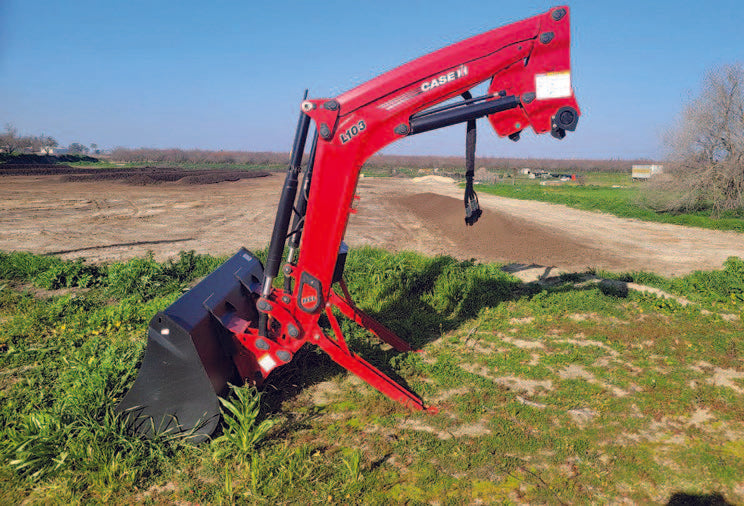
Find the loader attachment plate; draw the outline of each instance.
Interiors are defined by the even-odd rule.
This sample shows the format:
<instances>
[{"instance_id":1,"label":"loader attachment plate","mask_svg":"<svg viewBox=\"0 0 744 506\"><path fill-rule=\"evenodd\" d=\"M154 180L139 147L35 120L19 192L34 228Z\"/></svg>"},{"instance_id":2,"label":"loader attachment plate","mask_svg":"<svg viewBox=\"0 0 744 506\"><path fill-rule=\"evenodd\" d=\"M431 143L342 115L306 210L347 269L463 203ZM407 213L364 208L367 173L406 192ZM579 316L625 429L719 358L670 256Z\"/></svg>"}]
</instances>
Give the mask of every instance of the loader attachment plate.
<instances>
[{"instance_id":1,"label":"loader attachment plate","mask_svg":"<svg viewBox=\"0 0 744 506\"><path fill-rule=\"evenodd\" d=\"M232 358L235 351L229 331L224 328L223 321L233 315L248 321L257 321L254 290L258 290L263 272L261 262L245 249L241 250L151 320L148 331L148 342L139 372L134 384L117 407L117 411L124 414L130 427L136 432L145 435L153 435L158 433L179 434L194 442L200 442L208 438L215 430L220 418L218 396L226 391L228 383L241 384Z\"/></svg>"}]
</instances>

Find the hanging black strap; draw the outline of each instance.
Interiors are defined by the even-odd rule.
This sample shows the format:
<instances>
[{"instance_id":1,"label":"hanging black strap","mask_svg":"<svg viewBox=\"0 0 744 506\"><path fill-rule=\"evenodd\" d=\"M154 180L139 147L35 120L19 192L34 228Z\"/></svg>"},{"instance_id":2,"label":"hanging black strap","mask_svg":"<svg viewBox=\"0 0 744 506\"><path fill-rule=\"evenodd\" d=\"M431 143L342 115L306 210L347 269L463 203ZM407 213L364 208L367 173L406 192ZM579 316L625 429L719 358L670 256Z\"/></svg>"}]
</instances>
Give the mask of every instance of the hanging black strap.
<instances>
[{"instance_id":1,"label":"hanging black strap","mask_svg":"<svg viewBox=\"0 0 744 506\"><path fill-rule=\"evenodd\" d=\"M478 197L473 188L473 183L475 168L476 127L476 119L467 120L466 139L466 160L465 169L466 185L464 198L465 212L465 222L467 226L471 226L476 222L482 214L478 201ZM467 91L461 95L466 101L473 97L470 93Z\"/></svg>"}]
</instances>

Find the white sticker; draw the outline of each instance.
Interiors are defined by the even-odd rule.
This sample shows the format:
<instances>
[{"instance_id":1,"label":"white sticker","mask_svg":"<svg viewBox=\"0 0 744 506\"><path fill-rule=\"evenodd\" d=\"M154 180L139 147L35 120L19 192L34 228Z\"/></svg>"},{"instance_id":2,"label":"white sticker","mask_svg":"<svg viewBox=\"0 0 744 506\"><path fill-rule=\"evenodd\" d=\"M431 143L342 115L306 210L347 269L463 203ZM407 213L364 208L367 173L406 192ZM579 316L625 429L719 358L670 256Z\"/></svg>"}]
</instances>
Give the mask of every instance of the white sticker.
<instances>
[{"instance_id":1,"label":"white sticker","mask_svg":"<svg viewBox=\"0 0 744 506\"><path fill-rule=\"evenodd\" d=\"M543 74L536 74L535 79L536 96L537 100L568 97L572 95L570 73L570 71L565 71L561 72L554 72Z\"/></svg>"},{"instance_id":2,"label":"white sticker","mask_svg":"<svg viewBox=\"0 0 744 506\"><path fill-rule=\"evenodd\" d=\"M277 366L276 362L271 355L265 354L257 361L262 370L267 373Z\"/></svg>"}]
</instances>

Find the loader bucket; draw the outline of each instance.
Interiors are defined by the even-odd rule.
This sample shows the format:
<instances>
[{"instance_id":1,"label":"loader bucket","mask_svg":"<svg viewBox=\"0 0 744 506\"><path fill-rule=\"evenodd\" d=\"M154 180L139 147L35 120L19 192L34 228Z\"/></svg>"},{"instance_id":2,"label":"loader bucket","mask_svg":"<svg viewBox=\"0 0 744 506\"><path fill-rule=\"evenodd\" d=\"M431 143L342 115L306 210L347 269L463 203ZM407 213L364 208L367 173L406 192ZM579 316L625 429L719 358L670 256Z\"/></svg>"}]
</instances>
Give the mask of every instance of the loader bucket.
<instances>
[{"instance_id":1,"label":"loader bucket","mask_svg":"<svg viewBox=\"0 0 744 506\"><path fill-rule=\"evenodd\" d=\"M262 263L244 248L237 253L162 312L157 314L149 324L147 346L137 378L116 409L126 417L128 425L140 434L153 435L158 433L179 434L194 442L200 442L208 438L216 429L220 416L218 396L224 392L229 382L241 384L232 357L235 351L230 335L221 322L230 315L235 315L247 321L257 322L255 303L263 275Z\"/></svg>"}]
</instances>

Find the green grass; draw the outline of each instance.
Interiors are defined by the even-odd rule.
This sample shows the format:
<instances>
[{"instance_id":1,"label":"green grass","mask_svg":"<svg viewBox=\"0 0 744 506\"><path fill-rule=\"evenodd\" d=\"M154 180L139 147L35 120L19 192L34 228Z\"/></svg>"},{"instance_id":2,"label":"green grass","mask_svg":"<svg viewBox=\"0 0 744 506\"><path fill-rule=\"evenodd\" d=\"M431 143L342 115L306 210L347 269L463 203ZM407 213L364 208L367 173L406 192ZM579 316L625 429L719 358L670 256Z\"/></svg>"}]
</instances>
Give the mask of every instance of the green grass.
<instances>
[{"instance_id":1,"label":"green grass","mask_svg":"<svg viewBox=\"0 0 744 506\"><path fill-rule=\"evenodd\" d=\"M731 258L723 270L667 279L643 273L605 275L655 285L694 301L688 306L639 292L613 292L596 285L576 284L571 275L554 285L523 284L495 266L365 248L350 251L346 275L358 304L422 351L399 354L378 346L367 333L348 323L342 324L354 350L441 409L436 415L412 412L377 393L312 348L298 354L292 364L274 372L261 393L244 386L223 401L226 423L211 442L195 447L175 438L142 439L131 434L112 410L135 378L149 318L177 298L193 281L218 266L219 259L189 253L164 264L145 258L98 266L21 253L0 254L0 503L57 503L340 504L603 503L610 502L663 503L679 493L744 502L741 479L744 474L744 302L744 261Z\"/></svg>"},{"instance_id":2,"label":"green grass","mask_svg":"<svg viewBox=\"0 0 744 506\"><path fill-rule=\"evenodd\" d=\"M580 185L569 182L559 185L540 185L541 180L517 179L510 179L503 183L492 185L479 185L476 191L505 197L526 200L534 200L566 205L578 209L609 213L616 216L643 220L704 228L744 232L744 214L731 214L712 219L709 212L702 212L682 214L659 213L643 205L642 192L647 183L631 181L629 174L597 173L583 174L584 184Z\"/></svg>"}]
</instances>

